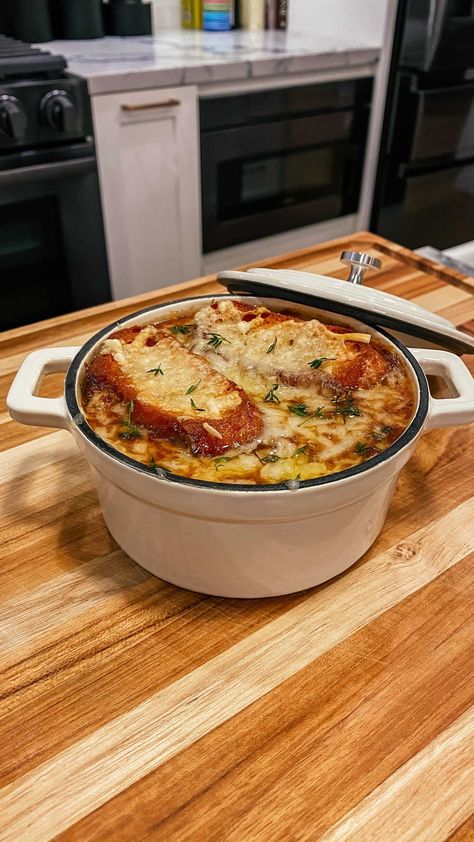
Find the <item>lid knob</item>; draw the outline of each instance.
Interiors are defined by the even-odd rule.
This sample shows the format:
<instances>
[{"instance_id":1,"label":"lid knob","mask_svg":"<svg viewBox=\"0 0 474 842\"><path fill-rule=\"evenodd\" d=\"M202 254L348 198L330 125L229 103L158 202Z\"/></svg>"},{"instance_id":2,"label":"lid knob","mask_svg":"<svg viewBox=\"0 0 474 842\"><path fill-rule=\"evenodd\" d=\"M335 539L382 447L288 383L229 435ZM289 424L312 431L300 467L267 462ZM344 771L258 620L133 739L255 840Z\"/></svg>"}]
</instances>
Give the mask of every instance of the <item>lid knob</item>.
<instances>
[{"instance_id":1,"label":"lid knob","mask_svg":"<svg viewBox=\"0 0 474 842\"><path fill-rule=\"evenodd\" d=\"M350 267L350 273L347 279L350 283L361 284L363 281L364 271L380 270L382 265L381 261L377 258L373 257L367 253L352 251L342 251L340 261Z\"/></svg>"}]
</instances>

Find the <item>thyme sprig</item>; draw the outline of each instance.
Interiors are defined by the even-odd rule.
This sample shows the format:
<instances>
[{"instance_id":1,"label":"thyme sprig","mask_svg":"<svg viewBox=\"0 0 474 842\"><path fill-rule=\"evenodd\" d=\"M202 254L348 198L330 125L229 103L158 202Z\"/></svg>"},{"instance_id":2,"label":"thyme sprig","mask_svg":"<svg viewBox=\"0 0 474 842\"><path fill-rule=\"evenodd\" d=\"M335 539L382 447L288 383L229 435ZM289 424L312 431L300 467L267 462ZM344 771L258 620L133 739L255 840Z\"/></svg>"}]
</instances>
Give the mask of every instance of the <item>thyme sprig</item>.
<instances>
[{"instance_id":1,"label":"thyme sprig","mask_svg":"<svg viewBox=\"0 0 474 842\"><path fill-rule=\"evenodd\" d=\"M294 453L293 455L293 459L294 458L300 455L306 455L307 445L303 445L303 446L297 448Z\"/></svg>"},{"instance_id":2,"label":"thyme sprig","mask_svg":"<svg viewBox=\"0 0 474 842\"><path fill-rule=\"evenodd\" d=\"M181 334L185 335L189 333L195 326L192 324L184 324L182 325L176 325L172 327L171 328L171 332L176 335Z\"/></svg>"},{"instance_id":3,"label":"thyme sprig","mask_svg":"<svg viewBox=\"0 0 474 842\"><path fill-rule=\"evenodd\" d=\"M160 363L157 368L153 368L149 370L147 370L147 373L152 373L156 376L159 374L164 375L164 370L163 372L162 368Z\"/></svg>"},{"instance_id":4,"label":"thyme sprig","mask_svg":"<svg viewBox=\"0 0 474 842\"><path fill-rule=\"evenodd\" d=\"M201 382L201 378L198 382L190 386L185 393L186 396L192 393L197 389Z\"/></svg>"},{"instance_id":5,"label":"thyme sprig","mask_svg":"<svg viewBox=\"0 0 474 842\"><path fill-rule=\"evenodd\" d=\"M128 407L128 411L126 420L122 423L126 429L119 433L119 438L126 440L142 437L142 434L138 427L132 423L132 415L134 408L134 401L130 400Z\"/></svg>"},{"instance_id":6,"label":"thyme sprig","mask_svg":"<svg viewBox=\"0 0 474 842\"><path fill-rule=\"evenodd\" d=\"M261 464L275 463L275 462L279 461L280 456L279 458L276 454L270 454L266 456L262 457L260 457L257 451L254 451L254 453Z\"/></svg>"},{"instance_id":7,"label":"thyme sprig","mask_svg":"<svg viewBox=\"0 0 474 842\"><path fill-rule=\"evenodd\" d=\"M197 407L197 406L192 398L190 398L190 402L193 409L199 412L204 412L205 410L206 409L202 408Z\"/></svg>"},{"instance_id":8,"label":"thyme sprig","mask_svg":"<svg viewBox=\"0 0 474 842\"><path fill-rule=\"evenodd\" d=\"M279 384L273 384L269 391L267 393L264 398L264 402L269 403L275 403L279 404L280 402L279 398L275 393L279 387Z\"/></svg>"},{"instance_id":9,"label":"thyme sprig","mask_svg":"<svg viewBox=\"0 0 474 842\"><path fill-rule=\"evenodd\" d=\"M217 348L224 342L231 345L230 340L229 340L223 336L217 333L207 333L206 335L211 337L207 344L212 347Z\"/></svg>"},{"instance_id":10,"label":"thyme sprig","mask_svg":"<svg viewBox=\"0 0 474 842\"><path fill-rule=\"evenodd\" d=\"M325 416L324 408L320 406L321 407L317 407L314 411L310 412L309 416L302 421L298 426L302 426L303 425L312 418L316 418L315 417L323 419L327 416Z\"/></svg>"},{"instance_id":11,"label":"thyme sprig","mask_svg":"<svg viewBox=\"0 0 474 842\"><path fill-rule=\"evenodd\" d=\"M362 414L353 397L350 397L342 399L339 395L332 399L336 406L335 411L336 414L342 417L344 424L347 424L347 417L360 417Z\"/></svg>"},{"instance_id":12,"label":"thyme sprig","mask_svg":"<svg viewBox=\"0 0 474 842\"><path fill-rule=\"evenodd\" d=\"M309 408L306 404L302 403L296 404L288 404L287 408L289 412L298 416L303 417L309 417L310 412Z\"/></svg>"},{"instance_id":13,"label":"thyme sprig","mask_svg":"<svg viewBox=\"0 0 474 842\"><path fill-rule=\"evenodd\" d=\"M388 426L386 426L381 428L377 432L375 429L372 433L373 438L377 441L381 441L386 438L387 435L392 431L392 427Z\"/></svg>"},{"instance_id":14,"label":"thyme sprig","mask_svg":"<svg viewBox=\"0 0 474 842\"><path fill-rule=\"evenodd\" d=\"M324 362L336 360L335 359L337 358L332 358L320 357L322 358L317 358L308 363L309 367L313 368L314 369L319 369Z\"/></svg>"},{"instance_id":15,"label":"thyme sprig","mask_svg":"<svg viewBox=\"0 0 474 842\"><path fill-rule=\"evenodd\" d=\"M277 337L275 337L273 341L266 351L266 354L269 354L273 353L277 343Z\"/></svg>"},{"instance_id":16,"label":"thyme sprig","mask_svg":"<svg viewBox=\"0 0 474 842\"><path fill-rule=\"evenodd\" d=\"M315 409L316 410L311 410L309 406L303 403L300 403L295 405L288 405L287 407L289 412L303 418L303 421L297 426L301 426L314 417L325 418L324 408L320 406Z\"/></svg>"}]
</instances>

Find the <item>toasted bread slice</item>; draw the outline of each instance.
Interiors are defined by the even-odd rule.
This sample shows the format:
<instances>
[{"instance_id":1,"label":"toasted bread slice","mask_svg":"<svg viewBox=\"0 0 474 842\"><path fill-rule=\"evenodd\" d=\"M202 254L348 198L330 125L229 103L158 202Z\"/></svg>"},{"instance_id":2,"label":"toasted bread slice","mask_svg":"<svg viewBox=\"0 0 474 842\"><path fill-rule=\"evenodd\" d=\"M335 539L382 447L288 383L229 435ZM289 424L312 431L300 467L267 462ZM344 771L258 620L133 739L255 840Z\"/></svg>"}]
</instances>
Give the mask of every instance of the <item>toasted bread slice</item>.
<instances>
[{"instance_id":1,"label":"toasted bread slice","mask_svg":"<svg viewBox=\"0 0 474 842\"><path fill-rule=\"evenodd\" d=\"M222 361L227 362L231 368L237 363L241 370L254 371L263 376L285 385L307 388L314 386L316 390L331 393L342 393L358 389L369 389L381 382L395 364L394 358L387 352L372 347L369 335L353 333L343 327L326 325L315 319L305 321L294 316L273 312L264 307L224 299L200 310L195 317L197 327L192 349L214 361L211 363L226 374L226 368Z\"/></svg>"},{"instance_id":2,"label":"toasted bread slice","mask_svg":"<svg viewBox=\"0 0 474 842\"><path fill-rule=\"evenodd\" d=\"M114 333L104 342L99 353L87 368L83 389L85 404L98 391L129 405L128 423L143 425L153 437L181 440L193 453L213 456L250 442L258 437L262 429L261 413L241 388L213 369L207 360L191 352L176 339L158 326L124 328Z\"/></svg>"}]
</instances>

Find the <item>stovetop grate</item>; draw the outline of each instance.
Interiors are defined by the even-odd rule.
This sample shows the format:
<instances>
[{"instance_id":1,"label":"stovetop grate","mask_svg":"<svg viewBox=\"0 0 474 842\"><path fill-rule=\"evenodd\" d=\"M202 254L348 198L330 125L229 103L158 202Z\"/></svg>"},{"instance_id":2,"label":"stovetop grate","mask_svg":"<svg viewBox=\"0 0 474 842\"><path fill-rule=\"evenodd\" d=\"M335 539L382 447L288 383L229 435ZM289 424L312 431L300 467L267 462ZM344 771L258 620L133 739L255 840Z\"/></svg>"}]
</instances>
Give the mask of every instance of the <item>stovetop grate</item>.
<instances>
[{"instance_id":1,"label":"stovetop grate","mask_svg":"<svg viewBox=\"0 0 474 842\"><path fill-rule=\"evenodd\" d=\"M15 39L0 34L0 79L26 77L36 75L63 72L67 64L65 59L61 56L52 54Z\"/></svg>"}]
</instances>

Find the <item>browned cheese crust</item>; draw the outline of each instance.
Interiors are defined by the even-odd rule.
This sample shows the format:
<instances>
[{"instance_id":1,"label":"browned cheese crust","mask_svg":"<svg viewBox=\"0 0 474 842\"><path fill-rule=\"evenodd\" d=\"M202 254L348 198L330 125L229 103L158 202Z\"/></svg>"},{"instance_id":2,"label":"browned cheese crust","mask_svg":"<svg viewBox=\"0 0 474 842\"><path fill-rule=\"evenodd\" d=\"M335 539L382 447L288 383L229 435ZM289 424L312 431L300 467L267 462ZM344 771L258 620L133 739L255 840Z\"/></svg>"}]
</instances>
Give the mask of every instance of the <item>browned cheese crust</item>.
<instances>
[{"instance_id":1,"label":"browned cheese crust","mask_svg":"<svg viewBox=\"0 0 474 842\"><path fill-rule=\"evenodd\" d=\"M152 437L181 441L192 453L215 456L255 439L262 430L262 414L240 387L212 369L208 362L187 349L175 338L161 331L159 327L144 327L137 326L117 331L110 336L109 340L117 340L123 345L131 345L145 329L150 334L145 343L147 347L153 348L160 360L164 371L168 366L190 372L190 378L197 377L209 396L230 398L231 407L219 415L193 408L190 397L186 402L187 406L184 413L167 404L166 396L154 403L144 399L134 379L125 373L119 361L110 353L98 354L87 367L83 388L83 397L86 407L94 394L100 392L114 402L118 400L125 404L133 403L129 421L144 426Z\"/></svg>"}]
</instances>

